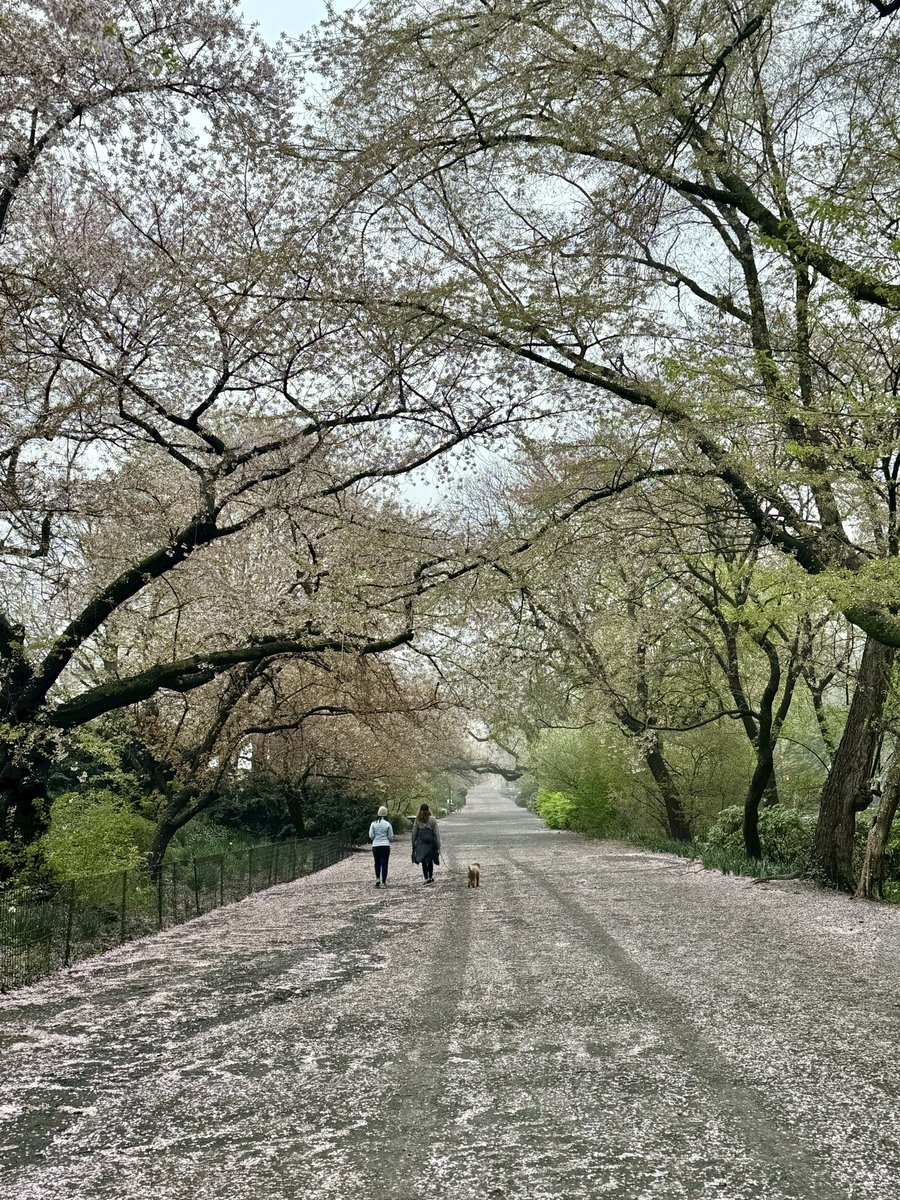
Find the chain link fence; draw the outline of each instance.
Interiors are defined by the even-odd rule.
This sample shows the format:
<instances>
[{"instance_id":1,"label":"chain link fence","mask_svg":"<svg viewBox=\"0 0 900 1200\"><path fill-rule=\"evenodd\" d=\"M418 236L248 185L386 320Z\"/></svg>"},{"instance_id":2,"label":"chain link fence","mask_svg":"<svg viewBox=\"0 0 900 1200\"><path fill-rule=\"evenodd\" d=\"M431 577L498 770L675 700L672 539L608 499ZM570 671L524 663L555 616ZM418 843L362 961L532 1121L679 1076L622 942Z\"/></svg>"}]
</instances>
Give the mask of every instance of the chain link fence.
<instances>
[{"instance_id":1,"label":"chain link fence","mask_svg":"<svg viewBox=\"0 0 900 1200\"><path fill-rule=\"evenodd\" d=\"M274 885L289 882L337 863L352 852L351 841L339 832L319 838L250 846L242 851L165 864L155 883L145 869L137 869L68 881L52 892L11 892L0 895L0 992L23 986L64 967L128 941L177 925Z\"/></svg>"}]
</instances>

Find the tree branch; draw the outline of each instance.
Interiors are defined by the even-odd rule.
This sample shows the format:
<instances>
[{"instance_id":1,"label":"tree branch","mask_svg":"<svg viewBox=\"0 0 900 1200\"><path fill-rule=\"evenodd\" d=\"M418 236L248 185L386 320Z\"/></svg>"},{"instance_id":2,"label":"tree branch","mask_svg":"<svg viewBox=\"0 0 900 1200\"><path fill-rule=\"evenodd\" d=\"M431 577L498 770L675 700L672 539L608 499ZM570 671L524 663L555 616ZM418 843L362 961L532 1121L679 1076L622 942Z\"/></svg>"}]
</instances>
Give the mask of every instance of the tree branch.
<instances>
[{"instance_id":1,"label":"tree branch","mask_svg":"<svg viewBox=\"0 0 900 1200\"><path fill-rule=\"evenodd\" d=\"M190 691L211 681L220 673L237 664L255 662L285 655L312 655L328 651L362 656L384 653L410 642L414 636L409 628L398 634L375 641L346 637L269 638L244 646L197 655L152 667L135 675L98 686L71 700L61 703L49 714L48 723L55 728L65 729L81 725L107 712L132 705L149 698L160 690Z\"/></svg>"}]
</instances>

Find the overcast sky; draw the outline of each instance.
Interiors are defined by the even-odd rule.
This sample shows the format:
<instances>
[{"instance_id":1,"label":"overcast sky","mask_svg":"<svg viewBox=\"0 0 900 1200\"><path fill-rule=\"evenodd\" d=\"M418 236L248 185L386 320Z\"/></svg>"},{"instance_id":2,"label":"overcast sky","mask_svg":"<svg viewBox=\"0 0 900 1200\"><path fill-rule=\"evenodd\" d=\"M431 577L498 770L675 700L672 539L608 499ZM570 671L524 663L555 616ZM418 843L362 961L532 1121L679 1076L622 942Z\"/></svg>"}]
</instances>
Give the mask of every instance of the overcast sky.
<instances>
[{"instance_id":1,"label":"overcast sky","mask_svg":"<svg viewBox=\"0 0 900 1200\"><path fill-rule=\"evenodd\" d=\"M261 34L273 42L283 32L294 35L304 32L324 16L326 11L325 0L241 0L241 5L249 20L259 23ZM338 8L350 5L338 4Z\"/></svg>"}]
</instances>

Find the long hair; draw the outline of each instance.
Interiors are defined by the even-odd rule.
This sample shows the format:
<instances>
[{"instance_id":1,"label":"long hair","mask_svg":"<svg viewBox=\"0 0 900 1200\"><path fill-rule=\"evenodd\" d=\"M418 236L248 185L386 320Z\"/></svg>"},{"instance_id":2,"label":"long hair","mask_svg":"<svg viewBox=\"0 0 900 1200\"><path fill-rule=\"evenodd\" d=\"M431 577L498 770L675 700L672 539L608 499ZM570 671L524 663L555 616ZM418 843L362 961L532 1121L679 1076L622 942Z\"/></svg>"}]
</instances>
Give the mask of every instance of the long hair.
<instances>
[{"instance_id":1,"label":"long hair","mask_svg":"<svg viewBox=\"0 0 900 1200\"><path fill-rule=\"evenodd\" d=\"M431 811L428 804L423 803L420 807L416 819L419 824L426 824L431 816Z\"/></svg>"}]
</instances>

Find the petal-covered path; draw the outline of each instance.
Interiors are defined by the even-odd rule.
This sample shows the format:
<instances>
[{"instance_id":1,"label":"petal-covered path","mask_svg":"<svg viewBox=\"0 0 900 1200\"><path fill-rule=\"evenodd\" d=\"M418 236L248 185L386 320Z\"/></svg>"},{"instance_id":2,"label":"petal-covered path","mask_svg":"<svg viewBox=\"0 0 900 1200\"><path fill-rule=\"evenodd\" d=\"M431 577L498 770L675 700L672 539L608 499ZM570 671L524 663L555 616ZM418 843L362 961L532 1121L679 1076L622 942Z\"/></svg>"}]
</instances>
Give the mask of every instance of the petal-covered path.
<instances>
[{"instance_id":1,"label":"petal-covered path","mask_svg":"<svg viewBox=\"0 0 900 1200\"><path fill-rule=\"evenodd\" d=\"M358 855L314 877L281 887L88 963L26 991L0 998L0 1199L5 1200L470 1200L637 1200L654 1196L671 1200L874 1200L898 1194L900 1163L900 996L900 913L794 885L766 886L704 872L681 860L552 832L486 784L471 791L466 810L442 823L446 860L433 890L421 886L403 844L394 851L388 892L374 890L369 856ZM482 865L482 889L466 890L465 865L474 858Z\"/></svg>"}]
</instances>

